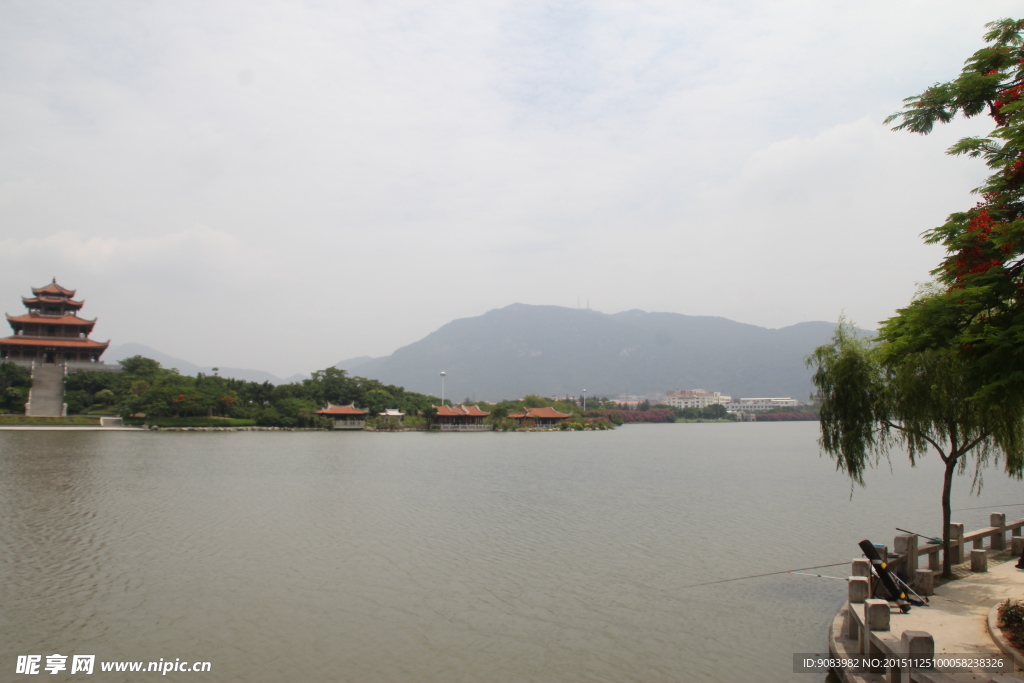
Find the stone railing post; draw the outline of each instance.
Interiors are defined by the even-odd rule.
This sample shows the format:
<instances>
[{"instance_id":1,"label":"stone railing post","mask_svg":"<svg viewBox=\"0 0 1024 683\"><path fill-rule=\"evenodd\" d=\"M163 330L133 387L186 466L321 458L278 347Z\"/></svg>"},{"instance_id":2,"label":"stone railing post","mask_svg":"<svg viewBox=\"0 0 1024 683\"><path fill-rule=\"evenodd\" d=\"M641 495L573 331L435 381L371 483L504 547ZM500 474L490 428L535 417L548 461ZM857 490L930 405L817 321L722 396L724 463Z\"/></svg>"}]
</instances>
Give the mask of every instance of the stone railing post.
<instances>
[{"instance_id":1,"label":"stone railing post","mask_svg":"<svg viewBox=\"0 0 1024 683\"><path fill-rule=\"evenodd\" d=\"M915 575L914 584L914 590L923 596L933 595L934 590L934 572L930 569L918 569Z\"/></svg>"},{"instance_id":2,"label":"stone railing post","mask_svg":"<svg viewBox=\"0 0 1024 683\"><path fill-rule=\"evenodd\" d=\"M928 553L928 568L933 571L937 571L941 569L941 563L940 554L942 545L940 545Z\"/></svg>"},{"instance_id":3,"label":"stone railing post","mask_svg":"<svg viewBox=\"0 0 1024 683\"><path fill-rule=\"evenodd\" d=\"M855 604L864 603L869 597L869 580L867 577L855 576L850 576L848 582L848 599L851 604Z\"/></svg>"},{"instance_id":4,"label":"stone railing post","mask_svg":"<svg viewBox=\"0 0 1024 683\"><path fill-rule=\"evenodd\" d=\"M901 654L909 658L930 658L934 657L934 639L929 633L921 631L915 631L909 630L903 632L901 639ZM911 679L912 670L908 667L901 669L899 681L902 683L911 683Z\"/></svg>"},{"instance_id":5,"label":"stone railing post","mask_svg":"<svg viewBox=\"0 0 1024 683\"><path fill-rule=\"evenodd\" d=\"M851 569L851 577L865 577L867 580L867 593L866 598L872 598L870 575L871 577L870 562L867 558L857 558L852 560Z\"/></svg>"},{"instance_id":6,"label":"stone railing post","mask_svg":"<svg viewBox=\"0 0 1024 683\"><path fill-rule=\"evenodd\" d=\"M951 563L953 565L957 565L964 562L964 525L961 523L950 523L949 528Z\"/></svg>"},{"instance_id":7,"label":"stone railing post","mask_svg":"<svg viewBox=\"0 0 1024 683\"><path fill-rule=\"evenodd\" d=\"M905 561L904 565L905 573L908 582L912 581L918 568L918 536L915 534L902 534L894 538L894 551L898 554L905 555Z\"/></svg>"},{"instance_id":8,"label":"stone railing post","mask_svg":"<svg viewBox=\"0 0 1024 683\"><path fill-rule=\"evenodd\" d=\"M1005 532L1006 518L1005 513L991 513L990 518L990 526L999 528L998 532L992 535L991 540L991 548L994 550L1004 550L1006 547L1006 536Z\"/></svg>"},{"instance_id":9,"label":"stone railing post","mask_svg":"<svg viewBox=\"0 0 1024 683\"><path fill-rule=\"evenodd\" d=\"M890 608L887 600L877 599L867 599L865 603L865 615L864 624L861 635L860 653L870 655L881 654L880 650L877 645L872 644L870 637L871 631L890 631Z\"/></svg>"},{"instance_id":10,"label":"stone railing post","mask_svg":"<svg viewBox=\"0 0 1024 683\"><path fill-rule=\"evenodd\" d=\"M983 573L988 571L988 558L987 551L983 549L972 549L970 559L972 572Z\"/></svg>"},{"instance_id":11,"label":"stone railing post","mask_svg":"<svg viewBox=\"0 0 1024 683\"><path fill-rule=\"evenodd\" d=\"M1024 537L1011 537L1011 553L1019 558L1024 552Z\"/></svg>"}]
</instances>

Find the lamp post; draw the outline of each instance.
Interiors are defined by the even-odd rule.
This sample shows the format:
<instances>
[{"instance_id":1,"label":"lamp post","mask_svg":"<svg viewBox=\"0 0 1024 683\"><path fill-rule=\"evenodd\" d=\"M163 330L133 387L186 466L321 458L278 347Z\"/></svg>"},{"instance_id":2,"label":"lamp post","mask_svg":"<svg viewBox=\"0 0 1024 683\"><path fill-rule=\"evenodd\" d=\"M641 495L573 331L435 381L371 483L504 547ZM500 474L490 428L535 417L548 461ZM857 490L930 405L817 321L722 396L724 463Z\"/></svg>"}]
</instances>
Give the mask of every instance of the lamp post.
<instances>
[{"instance_id":1,"label":"lamp post","mask_svg":"<svg viewBox=\"0 0 1024 683\"><path fill-rule=\"evenodd\" d=\"M586 411L586 389L582 389L583 401L583 408L584 414Z\"/></svg>"},{"instance_id":2,"label":"lamp post","mask_svg":"<svg viewBox=\"0 0 1024 683\"><path fill-rule=\"evenodd\" d=\"M440 372L441 382L441 405L444 406L445 402L444 395L445 397L445 379L446 373L443 371Z\"/></svg>"}]
</instances>

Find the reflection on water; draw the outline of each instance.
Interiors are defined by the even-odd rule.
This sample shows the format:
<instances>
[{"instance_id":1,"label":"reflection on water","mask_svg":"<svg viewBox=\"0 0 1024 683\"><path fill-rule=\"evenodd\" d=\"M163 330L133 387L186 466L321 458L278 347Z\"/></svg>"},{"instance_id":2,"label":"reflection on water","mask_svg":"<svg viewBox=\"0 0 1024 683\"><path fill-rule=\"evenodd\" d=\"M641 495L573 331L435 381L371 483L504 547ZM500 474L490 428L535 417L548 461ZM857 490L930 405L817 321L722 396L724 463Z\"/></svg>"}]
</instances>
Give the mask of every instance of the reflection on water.
<instances>
[{"instance_id":1,"label":"reflection on water","mask_svg":"<svg viewBox=\"0 0 1024 683\"><path fill-rule=\"evenodd\" d=\"M694 583L848 560L864 536L889 541L897 525L932 533L938 528L941 467L928 459L914 472L898 457L850 499L850 486L817 451L815 423L723 425L709 424L628 426L612 432L492 434L0 432L0 589L4 598L0 619L1 665L12 673L17 654L96 654L98 660L199 660L213 663L203 681L577 681L792 680L792 653L821 651L828 623L845 596L845 583L789 574L693 588ZM968 497L968 480L957 481L955 508L1019 501L1019 485L991 471L982 499ZM987 525L987 509L956 514L970 529ZM128 674L104 673L102 681L133 680ZM1023 507L1003 509L1016 519ZM201 676L170 673L169 679Z\"/></svg>"}]
</instances>

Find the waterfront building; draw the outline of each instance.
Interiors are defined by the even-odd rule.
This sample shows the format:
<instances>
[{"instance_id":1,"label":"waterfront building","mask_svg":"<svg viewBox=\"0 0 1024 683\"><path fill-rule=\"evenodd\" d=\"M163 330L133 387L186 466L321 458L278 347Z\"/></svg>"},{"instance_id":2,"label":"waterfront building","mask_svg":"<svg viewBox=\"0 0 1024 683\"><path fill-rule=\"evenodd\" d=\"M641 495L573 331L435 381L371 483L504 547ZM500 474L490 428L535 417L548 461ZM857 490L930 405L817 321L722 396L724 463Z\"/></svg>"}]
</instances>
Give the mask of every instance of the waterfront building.
<instances>
[{"instance_id":1,"label":"waterfront building","mask_svg":"<svg viewBox=\"0 0 1024 683\"><path fill-rule=\"evenodd\" d=\"M545 407L541 408L530 408L521 413L510 414L508 417L518 422L520 426L552 427L570 418L571 414L563 414L550 407Z\"/></svg>"},{"instance_id":2,"label":"waterfront building","mask_svg":"<svg viewBox=\"0 0 1024 683\"><path fill-rule=\"evenodd\" d=\"M66 289L54 280L48 286L32 289L33 297L21 298L28 314L13 316L7 313L7 319L15 335L0 340L0 359L27 365L31 363L99 363L100 357L111 342L99 342L88 339L97 320L80 319L78 313L85 302L73 299L77 291Z\"/></svg>"},{"instance_id":3,"label":"waterfront building","mask_svg":"<svg viewBox=\"0 0 1024 683\"><path fill-rule=\"evenodd\" d=\"M332 419L332 429L337 430L362 430L365 426L365 418L367 411L361 410L355 407L354 403L346 406L334 406L329 401L326 407L316 412L317 415L321 415Z\"/></svg>"},{"instance_id":4,"label":"waterfront building","mask_svg":"<svg viewBox=\"0 0 1024 683\"><path fill-rule=\"evenodd\" d=\"M668 392L664 400L664 403L675 408L693 408L702 409L714 405L724 405L729 404L731 400L731 396L724 396L719 392L713 392L702 389L694 389L692 390L681 390Z\"/></svg>"},{"instance_id":5,"label":"waterfront building","mask_svg":"<svg viewBox=\"0 0 1024 683\"><path fill-rule=\"evenodd\" d=\"M487 431L493 429L493 425L483 424L483 419L490 415L474 405L466 406L460 404L453 406L434 406L437 411L436 421L442 431Z\"/></svg>"},{"instance_id":6,"label":"waterfront building","mask_svg":"<svg viewBox=\"0 0 1024 683\"><path fill-rule=\"evenodd\" d=\"M764 412L779 407L794 407L798 405L798 400L790 398L743 398L736 402L731 402L726 405L728 412Z\"/></svg>"}]
</instances>

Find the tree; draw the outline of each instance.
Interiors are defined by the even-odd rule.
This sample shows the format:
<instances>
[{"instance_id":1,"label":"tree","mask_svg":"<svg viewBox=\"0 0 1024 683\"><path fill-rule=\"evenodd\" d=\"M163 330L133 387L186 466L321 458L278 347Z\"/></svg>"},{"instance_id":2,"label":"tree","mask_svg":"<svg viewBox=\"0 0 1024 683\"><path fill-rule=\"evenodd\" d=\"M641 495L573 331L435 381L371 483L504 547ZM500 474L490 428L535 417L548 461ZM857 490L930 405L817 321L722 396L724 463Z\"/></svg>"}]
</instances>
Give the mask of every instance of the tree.
<instances>
[{"instance_id":1,"label":"tree","mask_svg":"<svg viewBox=\"0 0 1024 683\"><path fill-rule=\"evenodd\" d=\"M161 369L160 362L137 355L132 357L118 361L125 373L136 375L142 377L150 377L156 374Z\"/></svg>"},{"instance_id":2,"label":"tree","mask_svg":"<svg viewBox=\"0 0 1024 683\"><path fill-rule=\"evenodd\" d=\"M1004 19L987 24L986 45L969 58L957 79L928 87L922 94L906 99L904 109L885 120L900 122L894 128L928 135L936 123L948 123L959 114L968 118L987 113L996 125L988 137L965 137L949 149L948 154L983 158L992 173L982 186L973 191L982 198L972 209L951 214L944 224L925 233L927 243L944 245L947 255L933 272L939 287L928 296L918 298L883 325L880 337L888 343L887 351L895 356L932 349L956 349L974 386L973 398L997 407L1024 402L1024 37L1024 20Z\"/></svg>"},{"instance_id":3,"label":"tree","mask_svg":"<svg viewBox=\"0 0 1024 683\"><path fill-rule=\"evenodd\" d=\"M1024 416L1019 409L1006 411L971 399L973 389L969 366L956 350L932 349L901 355L893 354L886 341L876 345L859 336L852 325L841 320L830 344L819 347L807 360L815 369L813 380L820 398L821 447L853 482L864 485L864 471L878 462L893 447L906 448L912 466L933 447L944 464L942 506L943 576L951 576L950 532L951 511L950 498L954 474L966 472L969 461L974 463L975 485L980 487L981 470L989 463L1003 459L1007 473L1018 478L1024 469Z\"/></svg>"}]
</instances>

